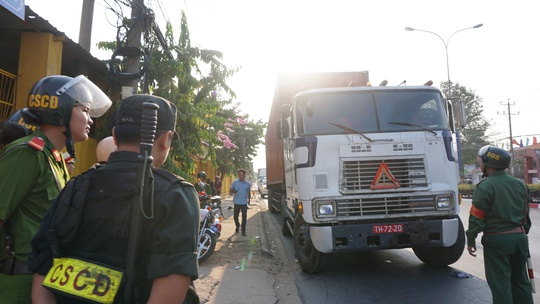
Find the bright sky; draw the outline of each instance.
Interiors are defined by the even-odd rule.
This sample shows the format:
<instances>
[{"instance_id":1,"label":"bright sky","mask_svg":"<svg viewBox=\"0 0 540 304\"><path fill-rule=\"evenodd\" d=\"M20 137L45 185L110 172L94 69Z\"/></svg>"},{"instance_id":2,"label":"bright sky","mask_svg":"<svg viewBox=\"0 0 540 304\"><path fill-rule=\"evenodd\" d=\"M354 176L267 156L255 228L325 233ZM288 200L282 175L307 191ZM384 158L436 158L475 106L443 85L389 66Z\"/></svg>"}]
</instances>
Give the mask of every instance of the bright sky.
<instances>
[{"instance_id":1,"label":"bright sky","mask_svg":"<svg viewBox=\"0 0 540 304\"><path fill-rule=\"evenodd\" d=\"M153 9L161 29L165 31L164 20L171 20L178 35L181 11L186 11L192 44L202 48L219 50L224 53L226 63L231 66L241 66L242 70L230 82L230 86L235 90L242 109L253 119L267 121L277 74L286 72L369 71L371 81L375 85L387 78L389 85L397 85L406 79L408 85L420 85L431 79L436 86L447 79L446 53L443 41L434 34L416 31L405 31L405 26L437 33L445 42L456 31L482 23L482 27L456 33L447 44L451 80L475 91L483 100L485 115L493 124L491 132L495 141L509 136L509 127L507 101L511 103L513 137L524 142L535 134L540 141L540 125L537 118L540 107L540 83L538 75L540 68L540 2L536 0L502 1L498 0L454 1L389 0L385 1L345 0L324 1L316 0L279 0L267 1L245 0L151 0L144 3ZM25 0L26 4L73 40L78 41L82 0ZM116 22L115 15L105 10L113 0L95 0L92 55L104 60L111 55L98 52L95 44L99 41L112 41L117 32L108 22ZM254 169L265 167L264 149L260 149L254 163ZM124 16L130 16L130 10L124 9Z\"/></svg>"}]
</instances>

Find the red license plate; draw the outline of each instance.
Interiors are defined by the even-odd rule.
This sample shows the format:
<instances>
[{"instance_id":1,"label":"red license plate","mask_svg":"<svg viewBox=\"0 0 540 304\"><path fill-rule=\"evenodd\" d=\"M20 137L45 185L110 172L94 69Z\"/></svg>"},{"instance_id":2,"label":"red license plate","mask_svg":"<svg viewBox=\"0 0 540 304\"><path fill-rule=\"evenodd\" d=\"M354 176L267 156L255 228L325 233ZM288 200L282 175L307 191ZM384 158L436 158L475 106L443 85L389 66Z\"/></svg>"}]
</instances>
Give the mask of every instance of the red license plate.
<instances>
[{"instance_id":1,"label":"red license plate","mask_svg":"<svg viewBox=\"0 0 540 304\"><path fill-rule=\"evenodd\" d=\"M404 231L404 225L402 224L389 224L385 225L373 225L372 227L372 231L374 234L393 233L403 233Z\"/></svg>"}]
</instances>

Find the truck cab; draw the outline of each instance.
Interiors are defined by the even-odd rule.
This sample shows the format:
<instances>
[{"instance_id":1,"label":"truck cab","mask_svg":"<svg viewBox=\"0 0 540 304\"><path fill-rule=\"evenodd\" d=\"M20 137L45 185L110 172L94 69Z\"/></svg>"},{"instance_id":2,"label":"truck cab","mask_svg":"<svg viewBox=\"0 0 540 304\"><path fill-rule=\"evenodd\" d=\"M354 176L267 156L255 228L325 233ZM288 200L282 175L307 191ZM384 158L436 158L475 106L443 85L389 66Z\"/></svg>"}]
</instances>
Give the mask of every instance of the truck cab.
<instances>
[{"instance_id":1,"label":"truck cab","mask_svg":"<svg viewBox=\"0 0 540 304\"><path fill-rule=\"evenodd\" d=\"M444 99L439 89L430 86L384 87L361 86L308 89L297 93L288 103L281 103L279 119L274 126L283 146L283 182L279 188L270 188L269 199L276 205L276 192L280 194L278 208L283 218L282 233L293 235L296 254L303 270L310 273L322 271L328 254L332 252L402 248L411 248L422 261L435 265L447 265L456 262L463 252L465 241L463 226L459 217L458 174L456 145L452 104Z\"/></svg>"}]
</instances>

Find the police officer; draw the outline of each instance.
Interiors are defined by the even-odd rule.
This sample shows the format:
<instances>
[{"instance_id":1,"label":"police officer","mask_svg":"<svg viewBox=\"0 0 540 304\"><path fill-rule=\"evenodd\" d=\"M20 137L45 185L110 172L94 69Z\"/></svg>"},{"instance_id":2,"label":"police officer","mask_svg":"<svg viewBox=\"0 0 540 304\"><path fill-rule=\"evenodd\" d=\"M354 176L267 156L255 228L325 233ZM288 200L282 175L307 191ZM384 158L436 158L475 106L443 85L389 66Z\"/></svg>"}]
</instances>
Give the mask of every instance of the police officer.
<instances>
[{"instance_id":1,"label":"police officer","mask_svg":"<svg viewBox=\"0 0 540 304\"><path fill-rule=\"evenodd\" d=\"M529 202L528 189L523 182L506 174L505 169L510 165L511 157L508 152L500 148L492 146L484 146L477 154L481 161L481 170L488 178L476 185L470 212L468 229L466 233L468 238L467 249L470 255L476 257L476 236L483 231L482 243L484 250L484 262L487 281L492 293L493 303L498 304L518 303L522 304L533 303L530 283L527 274L528 239L527 234L531 226L529 215Z\"/></svg>"},{"instance_id":2,"label":"police officer","mask_svg":"<svg viewBox=\"0 0 540 304\"><path fill-rule=\"evenodd\" d=\"M17 110L8 120L0 123L0 142L3 146L7 145L15 140L33 133L37 127L26 123L22 115L22 110Z\"/></svg>"},{"instance_id":3,"label":"police officer","mask_svg":"<svg viewBox=\"0 0 540 304\"><path fill-rule=\"evenodd\" d=\"M177 139L176 127L177 107L163 98L149 95L135 95L122 100L116 114L117 123L113 130L113 136L117 149L110 154L106 165L93 169L71 180L50 209L32 243L33 250L29 262L30 269L35 272L33 291L33 299L52 299L53 295L60 303L87 303L81 299L96 300L111 296L115 303L125 303L127 296L133 300L128 303L181 303L186 295L193 296L193 289L189 288L191 281L198 277L196 246L199 218L196 194L193 185L175 175L164 170L152 168L153 185L143 188L146 193L154 193L141 205L134 198L140 193L136 186L139 165L141 122L143 103L148 102L158 104L157 129L151 154L155 168L161 166L168 155L172 140ZM140 222L139 245L135 250L139 254L134 264L138 273L127 273L126 255L133 253L126 250L130 245L130 235L137 232L131 229L132 209L145 215ZM59 229L53 224L68 209L64 203L65 198L71 204L83 203L84 211L78 219L67 218ZM124 296L125 289L120 288L112 296L113 287L124 286L106 269L113 269L125 274L124 280L135 288ZM72 194L78 182L89 176L89 188L77 195ZM86 266L80 266L79 260L98 266L93 274L85 272ZM69 276L63 274L57 263L74 268ZM53 291L42 287L42 283ZM68 231L78 231L72 235ZM62 234L61 229L69 233Z\"/></svg>"},{"instance_id":4,"label":"police officer","mask_svg":"<svg viewBox=\"0 0 540 304\"><path fill-rule=\"evenodd\" d=\"M208 195L212 195L213 191L211 186L206 182L206 175L205 171L200 171L199 173L198 171L197 178L198 180L196 184L195 183L195 188L198 192L203 191Z\"/></svg>"},{"instance_id":5,"label":"police officer","mask_svg":"<svg viewBox=\"0 0 540 304\"><path fill-rule=\"evenodd\" d=\"M221 194L222 182L219 175L216 175L214 185L214 195L220 196Z\"/></svg>"},{"instance_id":6,"label":"police officer","mask_svg":"<svg viewBox=\"0 0 540 304\"><path fill-rule=\"evenodd\" d=\"M30 242L51 202L59 193L69 178L61 151L66 147L71 154L75 155L73 143L86 141L93 121L90 117L100 116L110 107L111 101L98 87L81 75L75 78L64 76L49 76L41 79L31 88L27 105L22 111L25 121L39 127L34 133L15 140L5 147L0 158L0 192L2 196L0 203L0 298L2 303L30 303L30 295L32 275L27 266L27 260L31 250Z\"/></svg>"}]
</instances>

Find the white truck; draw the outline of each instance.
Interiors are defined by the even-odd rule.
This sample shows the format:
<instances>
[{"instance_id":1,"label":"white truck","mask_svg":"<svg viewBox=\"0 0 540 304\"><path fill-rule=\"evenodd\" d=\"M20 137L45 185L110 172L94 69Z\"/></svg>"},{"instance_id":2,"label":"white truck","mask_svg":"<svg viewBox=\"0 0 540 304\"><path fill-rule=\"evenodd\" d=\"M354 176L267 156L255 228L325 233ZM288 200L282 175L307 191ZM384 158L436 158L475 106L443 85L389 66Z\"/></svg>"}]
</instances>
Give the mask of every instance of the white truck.
<instances>
[{"instance_id":1,"label":"white truck","mask_svg":"<svg viewBox=\"0 0 540 304\"><path fill-rule=\"evenodd\" d=\"M455 132L456 124L464 124L463 106L459 103L454 104L442 96L440 90L429 85L414 86L372 86L368 83L368 72L284 74L279 76L266 135L267 182L270 211L282 215L282 234L293 236L295 251L301 268L309 274L323 271L330 252L411 248L419 259L430 265L450 265L461 257L465 244L464 228L459 216L460 199L457 188L459 180Z\"/></svg>"}]
</instances>

